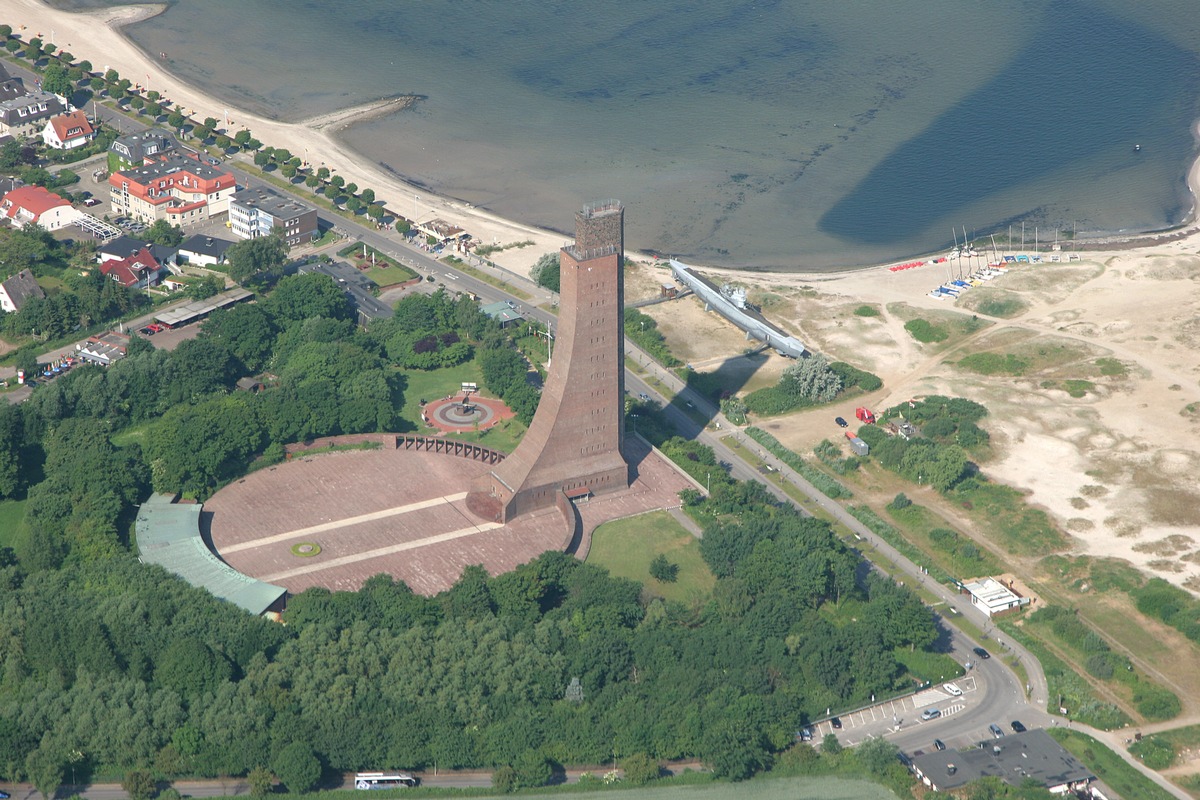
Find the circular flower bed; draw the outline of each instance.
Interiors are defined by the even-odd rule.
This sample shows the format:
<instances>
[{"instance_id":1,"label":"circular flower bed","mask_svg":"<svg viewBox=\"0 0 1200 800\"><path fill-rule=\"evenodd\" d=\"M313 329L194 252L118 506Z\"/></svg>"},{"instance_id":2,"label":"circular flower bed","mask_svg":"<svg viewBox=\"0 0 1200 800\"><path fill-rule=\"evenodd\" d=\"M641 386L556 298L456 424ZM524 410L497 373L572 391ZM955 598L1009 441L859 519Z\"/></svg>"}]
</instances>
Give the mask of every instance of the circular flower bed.
<instances>
[{"instance_id":1,"label":"circular flower bed","mask_svg":"<svg viewBox=\"0 0 1200 800\"><path fill-rule=\"evenodd\" d=\"M312 557L318 555L321 551L321 547L314 543L299 543L291 547L292 554L299 557Z\"/></svg>"}]
</instances>

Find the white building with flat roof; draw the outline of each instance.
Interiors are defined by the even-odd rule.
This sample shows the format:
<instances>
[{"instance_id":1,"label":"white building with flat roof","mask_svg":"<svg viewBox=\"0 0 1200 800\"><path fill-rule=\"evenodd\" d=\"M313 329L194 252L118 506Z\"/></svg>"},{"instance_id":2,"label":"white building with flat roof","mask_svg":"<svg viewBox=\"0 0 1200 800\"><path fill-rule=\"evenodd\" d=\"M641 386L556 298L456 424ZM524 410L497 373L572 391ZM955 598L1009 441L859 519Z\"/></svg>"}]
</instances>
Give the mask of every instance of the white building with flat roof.
<instances>
[{"instance_id":1,"label":"white building with flat roof","mask_svg":"<svg viewBox=\"0 0 1200 800\"><path fill-rule=\"evenodd\" d=\"M1029 604L1030 600L1017 594L1001 582L991 577L962 584L962 588L969 593L973 605L989 617L997 615L1020 607Z\"/></svg>"}]
</instances>

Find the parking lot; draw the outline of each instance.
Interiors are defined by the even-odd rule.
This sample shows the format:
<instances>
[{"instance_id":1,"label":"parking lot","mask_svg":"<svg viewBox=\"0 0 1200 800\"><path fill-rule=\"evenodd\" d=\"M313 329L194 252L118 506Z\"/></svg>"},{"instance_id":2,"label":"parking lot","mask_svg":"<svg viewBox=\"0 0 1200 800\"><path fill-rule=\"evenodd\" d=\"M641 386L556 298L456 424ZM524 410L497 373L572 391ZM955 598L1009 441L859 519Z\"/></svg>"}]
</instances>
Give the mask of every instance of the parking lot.
<instances>
[{"instance_id":1,"label":"parking lot","mask_svg":"<svg viewBox=\"0 0 1200 800\"><path fill-rule=\"evenodd\" d=\"M940 684L910 695L880 703L832 718L810 726L814 732L814 738L820 740L825 734L852 735L856 729L871 729L872 734L882 727L908 726L922 723L921 712L934 708L941 712L938 718L952 715L964 709L972 694L979 690L975 677L967 676L953 681L963 694L956 696L942 688ZM835 727L835 718L841 727Z\"/></svg>"}]
</instances>

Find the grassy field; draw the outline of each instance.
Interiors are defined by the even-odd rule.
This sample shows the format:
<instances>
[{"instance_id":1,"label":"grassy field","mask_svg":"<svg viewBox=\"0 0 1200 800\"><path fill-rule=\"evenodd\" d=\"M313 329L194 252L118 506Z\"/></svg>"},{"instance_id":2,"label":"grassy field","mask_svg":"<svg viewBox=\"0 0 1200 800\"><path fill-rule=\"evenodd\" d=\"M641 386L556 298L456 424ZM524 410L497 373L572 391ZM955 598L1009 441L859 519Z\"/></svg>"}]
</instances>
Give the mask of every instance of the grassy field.
<instances>
[{"instance_id":1,"label":"grassy field","mask_svg":"<svg viewBox=\"0 0 1200 800\"><path fill-rule=\"evenodd\" d=\"M981 481L967 482L951 491L948 497L962 506L988 535L989 539L998 544L1008 552L1017 555L1044 555L1066 548L1068 541L1045 512L1028 506L1022 493L1006 485Z\"/></svg>"},{"instance_id":2,"label":"grassy field","mask_svg":"<svg viewBox=\"0 0 1200 800\"><path fill-rule=\"evenodd\" d=\"M898 525L907 540L913 543L950 574L961 578L981 576L1004 571L992 553L975 545L969 538L953 531L953 526L932 510L914 503L902 509L886 508L886 512ZM930 531L939 531L932 536Z\"/></svg>"},{"instance_id":3,"label":"grassy field","mask_svg":"<svg viewBox=\"0 0 1200 800\"><path fill-rule=\"evenodd\" d=\"M603 524L594 532L588 562L606 568L615 576L628 578L642 583L648 593L673 601L689 603L707 598L716 581L700 556L698 541L673 517L664 510ZM679 565L678 580L673 583L663 583L651 577L648 570L651 562L658 554L664 554L670 562Z\"/></svg>"},{"instance_id":4,"label":"grassy field","mask_svg":"<svg viewBox=\"0 0 1200 800\"><path fill-rule=\"evenodd\" d=\"M364 275L380 287L386 287L406 282L417 277L412 271L404 267L382 264L366 270Z\"/></svg>"},{"instance_id":5,"label":"grassy field","mask_svg":"<svg viewBox=\"0 0 1200 800\"><path fill-rule=\"evenodd\" d=\"M1019 315L1027 309L1028 305L1019 295L1008 291L990 287L979 287L960 298L956 305L985 315L1005 318L1009 318Z\"/></svg>"},{"instance_id":6,"label":"grassy field","mask_svg":"<svg viewBox=\"0 0 1200 800\"><path fill-rule=\"evenodd\" d=\"M1097 777L1108 785L1122 797L1140 800L1172 800L1173 796L1126 763L1114 752L1091 737L1079 732L1058 727L1046 731L1068 750L1094 771Z\"/></svg>"},{"instance_id":7,"label":"grassy field","mask_svg":"<svg viewBox=\"0 0 1200 800\"><path fill-rule=\"evenodd\" d=\"M26 500L5 500L0 502L0 547L10 546L17 527L23 517Z\"/></svg>"},{"instance_id":8,"label":"grassy field","mask_svg":"<svg viewBox=\"0 0 1200 800\"><path fill-rule=\"evenodd\" d=\"M429 433L433 430L421 422L420 400L431 401L460 393L462 382L482 383L481 371L477 363L472 361L462 365L429 371L413 370L405 372L406 384L404 391L404 403L398 415L408 424L406 429L420 433ZM474 442L506 452L512 452L524 434L526 427L516 419L509 419L490 429L478 432L472 431L451 435L457 439Z\"/></svg>"}]
</instances>

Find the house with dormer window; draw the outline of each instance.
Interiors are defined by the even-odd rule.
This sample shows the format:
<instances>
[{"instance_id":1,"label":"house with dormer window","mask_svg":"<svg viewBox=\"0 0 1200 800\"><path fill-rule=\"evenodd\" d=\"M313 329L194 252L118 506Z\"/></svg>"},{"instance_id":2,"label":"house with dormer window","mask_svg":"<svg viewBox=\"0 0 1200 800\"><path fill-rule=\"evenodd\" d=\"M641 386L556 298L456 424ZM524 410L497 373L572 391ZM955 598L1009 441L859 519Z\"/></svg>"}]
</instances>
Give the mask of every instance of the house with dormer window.
<instances>
[{"instance_id":1,"label":"house with dormer window","mask_svg":"<svg viewBox=\"0 0 1200 800\"><path fill-rule=\"evenodd\" d=\"M189 227L205 223L212 217L229 211L230 198L236 190L236 179L231 171L203 162L197 157L172 154L160 160L141 167L112 173L108 179L113 212L151 223L162 218L179 227Z\"/></svg>"},{"instance_id":2,"label":"house with dormer window","mask_svg":"<svg viewBox=\"0 0 1200 800\"><path fill-rule=\"evenodd\" d=\"M43 140L48 147L65 150L77 148L85 145L95 137L96 132L85 112L81 110L66 113L52 117L48 120L42 134Z\"/></svg>"},{"instance_id":3,"label":"house with dormer window","mask_svg":"<svg viewBox=\"0 0 1200 800\"><path fill-rule=\"evenodd\" d=\"M66 111L67 107L62 98L49 92L40 91L0 102L0 134L24 135L36 131L44 121Z\"/></svg>"}]
</instances>

